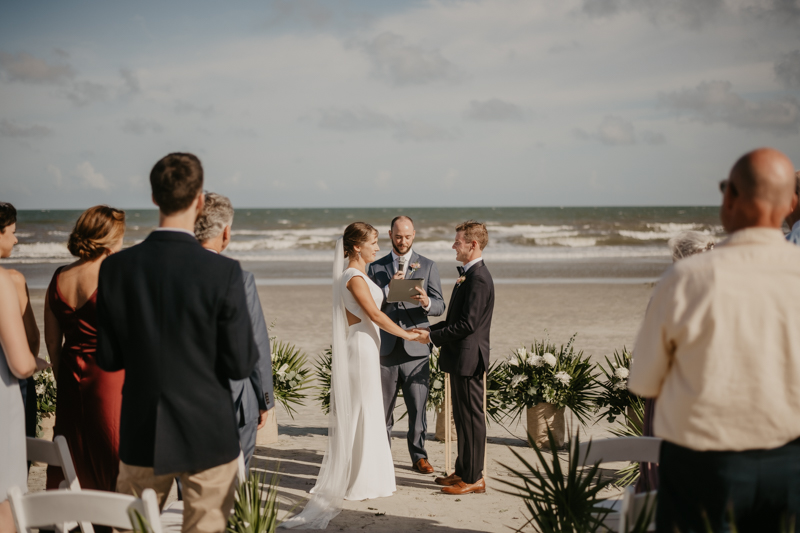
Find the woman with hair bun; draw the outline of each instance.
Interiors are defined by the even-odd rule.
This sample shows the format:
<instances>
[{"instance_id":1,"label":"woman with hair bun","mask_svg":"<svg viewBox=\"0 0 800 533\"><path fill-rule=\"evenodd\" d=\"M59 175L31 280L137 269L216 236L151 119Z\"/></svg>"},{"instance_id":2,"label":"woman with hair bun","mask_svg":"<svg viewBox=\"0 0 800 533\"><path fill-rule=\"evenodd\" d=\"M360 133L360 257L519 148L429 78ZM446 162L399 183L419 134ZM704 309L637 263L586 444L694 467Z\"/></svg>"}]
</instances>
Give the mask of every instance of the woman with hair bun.
<instances>
[{"instance_id":1,"label":"woman with hair bun","mask_svg":"<svg viewBox=\"0 0 800 533\"><path fill-rule=\"evenodd\" d=\"M102 205L87 209L78 219L69 237L68 250L79 260L56 270L45 296L45 340L57 383L56 420L54 435L63 435L68 443L82 488L111 491L115 490L119 466L118 445L124 371L108 373L100 369L95 362L97 342L96 300L100 266L105 258L121 249L125 230L125 212ZM60 467L47 467L47 489L57 489L63 478Z\"/></svg>"}]
</instances>

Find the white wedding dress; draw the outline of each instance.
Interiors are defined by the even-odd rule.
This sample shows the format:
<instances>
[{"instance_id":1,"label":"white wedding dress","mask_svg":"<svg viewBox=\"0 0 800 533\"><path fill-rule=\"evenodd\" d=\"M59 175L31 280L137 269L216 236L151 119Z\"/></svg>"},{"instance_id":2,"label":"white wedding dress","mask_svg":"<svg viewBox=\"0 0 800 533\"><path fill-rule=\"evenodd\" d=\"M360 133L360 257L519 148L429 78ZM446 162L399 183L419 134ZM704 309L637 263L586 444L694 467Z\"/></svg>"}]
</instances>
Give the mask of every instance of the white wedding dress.
<instances>
[{"instance_id":1,"label":"white wedding dress","mask_svg":"<svg viewBox=\"0 0 800 533\"><path fill-rule=\"evenodd\" d=\"M331 385L331 406L327 448L312 496L301 513L280 525L286 528L323 529L341 511L343 500L360 500L391 496L396 490L393 460L386 435L380 369L380 330L364 312L346 286L353 277L360 276L366 281L376 305L381 307L383 292L362 272L353 268L344 269L343 245L341 237L337 242L333 273L333 331ZM362 321L348 327L345 309Z\"/></svg>"}]
</instances>

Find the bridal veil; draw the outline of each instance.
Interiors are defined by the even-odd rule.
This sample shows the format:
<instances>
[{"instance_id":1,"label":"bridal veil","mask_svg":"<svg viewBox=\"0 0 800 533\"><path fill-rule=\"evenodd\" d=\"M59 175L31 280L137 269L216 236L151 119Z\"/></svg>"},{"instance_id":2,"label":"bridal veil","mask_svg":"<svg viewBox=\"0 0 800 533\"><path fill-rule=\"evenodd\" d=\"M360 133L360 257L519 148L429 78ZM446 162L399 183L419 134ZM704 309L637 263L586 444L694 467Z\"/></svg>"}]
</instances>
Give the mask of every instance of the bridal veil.
<instances>
[{"instance_id":1,"label":"bridal veil","mask_svg":"<svg viewBox=\"0 0 800 533\"><path fill-rule=\"evenodd\" d=\"M351 468L351 446L347 437L351 435L353 426L348 364L347 341L348 326L346 315L342 282L344 267L344 251L343 240L341 236L336 243L332 274L333 282L333 322L330 414L329 418L327 447L315 487L311 491L312 495L302 512L281 524L281 528L324 529L328 524L342 509L344 497L348 488Z\"/></svg>"}]
</instances>

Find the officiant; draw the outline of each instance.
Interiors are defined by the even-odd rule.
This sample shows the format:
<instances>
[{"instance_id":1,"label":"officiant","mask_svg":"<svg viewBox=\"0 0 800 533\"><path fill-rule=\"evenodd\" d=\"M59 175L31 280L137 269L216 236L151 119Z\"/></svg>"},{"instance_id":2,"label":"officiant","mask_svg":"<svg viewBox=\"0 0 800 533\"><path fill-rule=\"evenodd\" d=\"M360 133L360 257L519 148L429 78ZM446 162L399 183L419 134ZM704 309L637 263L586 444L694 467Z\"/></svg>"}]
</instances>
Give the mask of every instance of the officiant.
<instances>
[{"instance_id":1,"label":"officiant","mask_svg":"<svg viewBox=\"0 0 800 533\"><path fill-rule=\"evenodd\" d=\"M407 216L398 216L392 220L389 235L392 245L391 253L369 265L368 275L384 292L383 312L404 329L430 327L428 316L441 316L445 310L439 274L435 262L414 252L412 247L416 233L412 219ZM426 406L429 390L429 364L430 346L400 339L382 330L380 351L382 387L388 437L391 445L391 433L394 422L393 414L399 389L402 390L409 417L408 448L414 470L424 474L434 473L434 468L430 465L425 447L425 438L427 429ZM392 279L422 279L422 286L413 297L415 303L407 302L389 303L387 299Z\"/></svg>"}]
</instances>

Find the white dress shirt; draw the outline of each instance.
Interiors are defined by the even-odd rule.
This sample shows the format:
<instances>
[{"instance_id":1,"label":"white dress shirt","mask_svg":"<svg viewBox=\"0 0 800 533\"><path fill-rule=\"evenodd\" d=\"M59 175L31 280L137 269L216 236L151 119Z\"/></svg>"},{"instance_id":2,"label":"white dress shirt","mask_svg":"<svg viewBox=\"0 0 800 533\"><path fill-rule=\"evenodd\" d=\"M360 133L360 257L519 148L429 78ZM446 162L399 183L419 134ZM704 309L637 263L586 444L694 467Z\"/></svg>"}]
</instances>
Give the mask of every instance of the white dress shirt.
<instances>
[{"instance_id":1,"label":"white dress shirt","mask_svg":"<svg viewBox=\"0 0 800 533\"><path fill-rule=\"evenodd\" d=\"M478 258L473 260L463 265L463 270L465 274L470 268L479 262L483 260L481 256Z\"/></svg>"}]
</instances>

